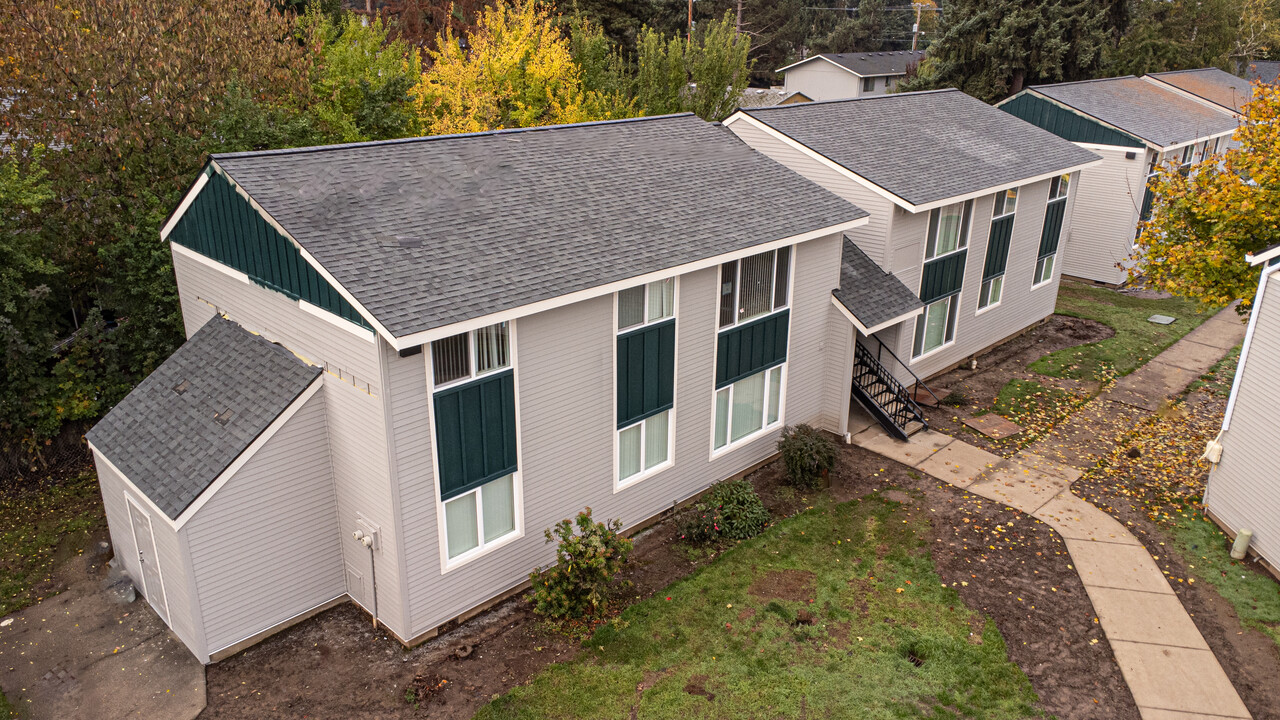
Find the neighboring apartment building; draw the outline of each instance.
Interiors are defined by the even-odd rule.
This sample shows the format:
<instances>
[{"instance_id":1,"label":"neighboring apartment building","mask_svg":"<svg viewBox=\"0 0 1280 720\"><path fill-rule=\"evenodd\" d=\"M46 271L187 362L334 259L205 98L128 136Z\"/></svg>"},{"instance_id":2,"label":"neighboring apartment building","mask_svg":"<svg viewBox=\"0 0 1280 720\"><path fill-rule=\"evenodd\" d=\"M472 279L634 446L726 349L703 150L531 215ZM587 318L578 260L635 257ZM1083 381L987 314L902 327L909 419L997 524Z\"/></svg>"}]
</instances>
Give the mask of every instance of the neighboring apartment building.
<instances>
[{"instance_id":1,"label":"neighboring apartment building","mask_svg":"<svg viewBox=\"0 0 1280 720\"><path fill-rule=\"evenodd\" d=\"M895 295L882 291L848 307L859 329L859 346L869 351L861 360L883 364L904 384L935 375L1026 329L1054 312L1061 269L1058 257L1075 240L1070 216L1081 171L1101 162L1096 155L953 89L769 108L741 109L724 123L751 147L870 212L871 223L850 233L853 256L846 255L846 265L865 257L872 264L860 276L886 271L908 288L907 299L884 311L884 299ZM866 387L864 405L880 392ZM896 409L879 402L882 414L893 415Z\"/></svg>"},{"instance_id":2,"label":"neighboring apartment building","mask_svg":"<svg viewBox=\"0 0 1280 720\"><path fill-rule=\"evenodd\" d=\"M1243 528L1253 532L1251 548L1265 560L1272 572L1280 576L1280 472L1273 455L1280 418L1276 400L1280 393L1280 245L1248 258L1254 266L1262 265L1261 276L1217 444L1221 453L1211 470L1203 498L1211 517L1233 536Z\"/></svg>"},{"instance_id":3,"label":"neighboring apartment building","mask_svg":"<svg viewBox=\"0 0 1280 720\"><path fill-rule=\"evenodd\" d=\"M925 50L915 51L892 51L861 53L825 53L815 55L777 70L776 72L785 73L784 83L785 91L789 94L798 92L815 101L852 98L884 94L892 90L907 74L910 67L919 63L924 58Z\"/></svg>"},{"instance_id":4,"label":"neighboring apartment building","mask_svg":"<svg viewBox=\"0 0 1280 720\"><path fill-rule=\"evenodd\" d=\"M586 507L631 529L707 487L773 457L783 424L810 423L839 433L847 418L854 327L831 300L841 288L843 237L867 224L866 212L750 149L725 128L682 115L578 125L214 156L161 232L170 246L189 341L89 432L116 554L151 605L202 662L217 661L296 621L350 598L407 645L521 587L532 569L555 559L541 531ZM760 211L787 197L786 213Z\"/></svg>"},{"instance_id":5,"label":"neighboring apartment building","mask_svg":"<svg viewBox=\"0 0 1280 720\"><path fill-rule=\"evenodd\" d=\"M1143 79L1188 97L1232 113L1238 119L1242 116L1244 105L1249 102L1252 96L1252 87L1251 82L1215 67L1189 70L1163 72L1144 75Z\"/></svg>"},{"instance_id":6,"label":"neighboring apartment building","mask_svg":"<svg viewBox=\"0 0 1280 720\"><path fill-rule=\"evenodd\" d=\"M1160 166L1173 162L1189 173L1194 164L1224 149L1238 123L1233 111L1192 96L1163 82L1129 76L1117 78L1034 86L996 105L1003 110L1102 156L1103 163L1082 175L1080 196L1074 207L1074 238L1064 258L1064 274L1114 286L1126 282L1140 222L1149 215L1153 199L1147 183Z\"/></svg>"}]
</instances>

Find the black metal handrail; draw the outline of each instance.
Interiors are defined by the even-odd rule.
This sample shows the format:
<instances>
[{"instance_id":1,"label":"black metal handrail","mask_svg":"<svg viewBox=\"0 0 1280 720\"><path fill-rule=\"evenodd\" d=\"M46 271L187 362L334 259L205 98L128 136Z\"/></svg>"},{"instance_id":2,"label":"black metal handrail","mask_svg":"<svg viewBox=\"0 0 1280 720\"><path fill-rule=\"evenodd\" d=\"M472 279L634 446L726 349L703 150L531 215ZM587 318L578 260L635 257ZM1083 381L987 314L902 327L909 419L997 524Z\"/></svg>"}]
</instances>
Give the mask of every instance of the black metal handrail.
<instances>
[{"instance_id":1,"label":"black metal handrail","mask_svg":"<svg viewBox=\"0 0 1280 720\"><path fill-rule=\"evenodd\" d=\"M922 387L932 396L936 404L940 405L941 401L928 385L927 385L911 370L909 365L900 360L892 350L881 341L879 337L873 335L877 342L881 350L887 351L894 360L914 378L915 382L915 386Z\"/></svg>"},{"instance_id":2,"label":"black metal handrail","mask_svg":"<svg viewBox=\"0 0 1280 720\"><path fill-rule=\"evenodd\" d=\"M903 384L887 370L881 362L875 357L860 343L855 343L855 368L854 381L899 428L903 428L914 419L928 427L922 410ZM877 382L882 384L896 402L886 403L872 395L870 388Z\"/></svg>"}]
</instances>

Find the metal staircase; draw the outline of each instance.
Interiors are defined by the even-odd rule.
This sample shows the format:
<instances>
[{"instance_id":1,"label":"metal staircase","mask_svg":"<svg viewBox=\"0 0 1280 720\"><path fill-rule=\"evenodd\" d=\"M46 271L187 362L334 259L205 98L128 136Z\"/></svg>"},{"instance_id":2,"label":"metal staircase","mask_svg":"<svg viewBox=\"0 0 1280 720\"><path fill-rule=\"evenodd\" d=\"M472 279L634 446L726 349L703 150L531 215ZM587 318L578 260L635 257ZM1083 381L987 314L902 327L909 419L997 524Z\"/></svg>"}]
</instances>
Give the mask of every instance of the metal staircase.
<instances>
[{"instance_id":1,"label":"metal staircase","mask_svg":"<svg viewBox=\"0 0 1280 720\"><path fill-rule=\"evenodd\" d=\"M853 394L869 413L893 436L904 441L917 432L928 428L927 419L910 391L861 343L855 342L855 357L852 387ZM916 383L936 399L936 395L916 377ZM886 350L897 360L897 356L881 344L881 350Z\"/></svg>"}]
</instances>

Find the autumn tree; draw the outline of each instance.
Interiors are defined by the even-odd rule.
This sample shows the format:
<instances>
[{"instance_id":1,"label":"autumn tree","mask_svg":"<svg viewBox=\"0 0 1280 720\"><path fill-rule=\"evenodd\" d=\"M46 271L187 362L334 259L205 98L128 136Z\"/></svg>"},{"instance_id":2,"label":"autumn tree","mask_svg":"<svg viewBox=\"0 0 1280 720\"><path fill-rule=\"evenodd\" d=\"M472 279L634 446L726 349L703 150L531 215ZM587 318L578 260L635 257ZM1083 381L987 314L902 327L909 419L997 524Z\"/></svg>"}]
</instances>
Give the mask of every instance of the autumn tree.
<instances>
[{"instance_id":1,"label":"autumn tree","mask_svg":"<svg viewBox=\"0 0 1280 720\"><path fill-rule=\"evenodd\" d=\"M701 24L690 39L677 35L665 37L655 30L645 27L638 42L635 98L638 106L648 114L662 114L678 112L693 112L706 120L722 120L737 107L743 90L747 87L750 71L749 57L750 39L735 31L733 16L727 13L721 19Z\"/></svg>"},{"instance_id":2,"label":"autumn tree","mask_svg":"<svg viewBox=\"0 0 1280 720\"><path fill-rule=\"evenodd\" d=\"M1243 256L1280 243L1280 86L1256 84L1254 98L1244 107L1244 120L1234 136L1240 146L1228 149L1217 162L1202 163L1193 174L1184 175L1174 166L1161 167L1151 184L1155 198L1150 219L1143 223L1131 275L1145 275L1150 284L1176 294L1218 304L1242 299L1242 312L1247 310L1257 284L1257 271L1250 268Z\"/></svg>"}]
</instances>

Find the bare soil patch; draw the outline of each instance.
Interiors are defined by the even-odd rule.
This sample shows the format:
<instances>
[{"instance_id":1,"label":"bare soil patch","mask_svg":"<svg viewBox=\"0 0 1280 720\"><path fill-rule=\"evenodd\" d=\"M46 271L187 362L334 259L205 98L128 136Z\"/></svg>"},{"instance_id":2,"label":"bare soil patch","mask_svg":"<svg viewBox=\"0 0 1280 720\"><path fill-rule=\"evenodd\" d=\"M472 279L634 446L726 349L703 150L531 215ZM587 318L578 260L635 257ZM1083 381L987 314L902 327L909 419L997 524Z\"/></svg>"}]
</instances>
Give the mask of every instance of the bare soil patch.
<instances>
[{"instance_id":1,"label":"bare soil patch","mask_svg":"<svg viewBox=\"0 0 1280 720\"><path fill-rule=\"evenodd\" d=\"M813 601L815 589L815 574L809 571L795 570L775 570L767 573L756 580L749 586L748 593L761 599L776 599L799 602Z\"/></svg>"}]
</instances>

